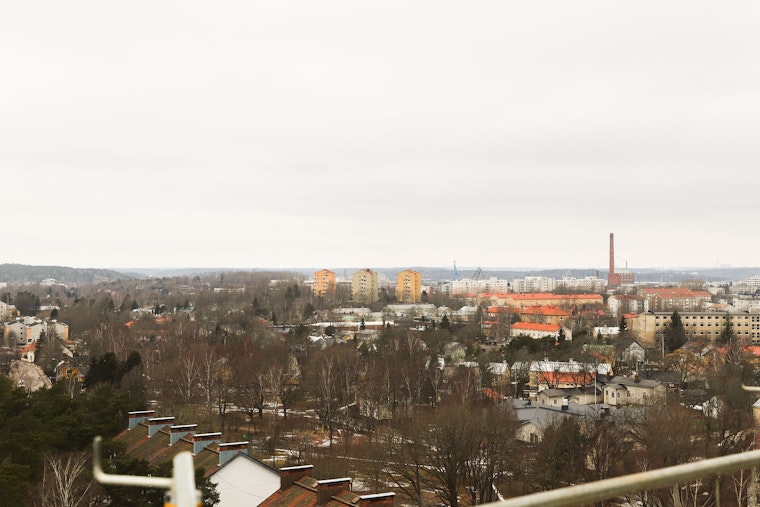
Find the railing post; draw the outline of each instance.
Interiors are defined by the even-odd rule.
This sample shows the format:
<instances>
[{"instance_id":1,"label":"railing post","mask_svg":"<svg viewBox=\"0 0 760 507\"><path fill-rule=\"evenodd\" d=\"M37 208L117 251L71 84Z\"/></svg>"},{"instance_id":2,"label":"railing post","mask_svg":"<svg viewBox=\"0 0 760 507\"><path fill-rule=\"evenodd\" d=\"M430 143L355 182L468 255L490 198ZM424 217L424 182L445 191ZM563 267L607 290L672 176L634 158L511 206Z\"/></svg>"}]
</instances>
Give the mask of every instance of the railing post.
<instances>
[{"instance_id":1,"label":"railing post","mask_svg":"<svg viewBox=\"0 0 760 507\"><path fill-rule=\"evenodd\" d=\"M165 507L199 507L202 502L201 492L196 489L192 454L188 452L182 452L176 455L173 460L173 477L149 477L107 474L102 470L102 459L101 455L102 437L96 436L93 442L93 477L102 484L108 484L124 486L141 486L168 490L165 502Z\"/></svg>"}]
</instances>

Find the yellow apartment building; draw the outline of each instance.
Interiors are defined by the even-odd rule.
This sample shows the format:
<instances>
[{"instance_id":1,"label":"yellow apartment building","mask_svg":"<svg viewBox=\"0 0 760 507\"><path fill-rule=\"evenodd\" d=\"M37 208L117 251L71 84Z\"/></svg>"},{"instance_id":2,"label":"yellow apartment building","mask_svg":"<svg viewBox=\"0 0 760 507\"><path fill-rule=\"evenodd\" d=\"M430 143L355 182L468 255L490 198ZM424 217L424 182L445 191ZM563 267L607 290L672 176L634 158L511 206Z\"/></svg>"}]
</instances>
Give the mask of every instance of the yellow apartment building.
<instances>
[{"instance_id":1,"label":"yellow apartment building","mask_svg":"<svg viewBox=\"0 0 760 507\"><path fill-rule=\"evenodd\" d=\"M354 273L352 277L352 301L356 303L370 304L379 300L378 281L377 273L369 269L362 269Z\"/></svg>"},{"instance_id":2,"label":"yellow apartment building","mask_svg":"<svg viewBox=\"0 0 760 507\"><path fill-rule=\"evenodd\" d=\"M396 297L399 302L404 303L416 303L421 302L421 273L408 269L397 274L397 280Z\"/></svg>"},{"instance_id":3,"label":"yellow apartment building","mask_svg":"<svg viewBox=\"0 0 760 507\"><path fill-rule=\"evenodd\" d=\"M678 311L688 338L705 339L713 341L717 340L726 324L724 319L728 318L731 326L736 337L748 344L760 345L760 313L736 313L714 312L684 312ZM666 327L669 323L673 312L667 312L648 312L639 314L629 320L629 328L638 335L641 344L646 347L659 347Z\"/></svg>"}]
</instances>

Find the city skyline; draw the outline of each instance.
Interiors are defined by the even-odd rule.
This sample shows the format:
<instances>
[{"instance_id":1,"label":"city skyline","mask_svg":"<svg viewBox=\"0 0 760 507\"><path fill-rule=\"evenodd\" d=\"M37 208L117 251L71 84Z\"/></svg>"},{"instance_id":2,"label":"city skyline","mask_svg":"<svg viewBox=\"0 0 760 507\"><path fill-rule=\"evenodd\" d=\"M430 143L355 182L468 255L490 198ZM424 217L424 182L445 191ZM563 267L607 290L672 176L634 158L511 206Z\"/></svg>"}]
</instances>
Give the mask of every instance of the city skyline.
<instances>
[{"instance_id":1,"label":"city skyline","mask_svg":"<svg viewBox=\"0 0 760 507\"><path fill-rule=\"evenodd\" d=\"M760 158L760 63L754 51L760 41L760 6L688 2L613 4L604 2L520 4L489 1L471 5L449 2L235 2L131 3L128 7L77 0L63 4L47 0L39 4L15 3L4 7L0 25L4 78L0 83L0 165L4 175L6 230L0 263L102 268L245 268L446 266L602 269L607 266L608 233L615 232L617 265L631 269L735 266L760 267L760 238L752 228L760 217L754 193L760 182L754 162Z\"/></svg>"}]
</instances>

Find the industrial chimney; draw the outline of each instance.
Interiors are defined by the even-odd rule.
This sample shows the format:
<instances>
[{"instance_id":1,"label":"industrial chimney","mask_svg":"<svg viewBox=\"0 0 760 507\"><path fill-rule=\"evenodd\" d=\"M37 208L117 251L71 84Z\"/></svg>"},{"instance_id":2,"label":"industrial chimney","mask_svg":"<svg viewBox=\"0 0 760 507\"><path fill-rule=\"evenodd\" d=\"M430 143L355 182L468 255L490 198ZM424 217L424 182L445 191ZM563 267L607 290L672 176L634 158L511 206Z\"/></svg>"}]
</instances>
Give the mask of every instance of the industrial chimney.
<instances>
[{"instance_id":1,"label":"industrial chimney","mask_svg":"<svg viewBox=\"0 0 760 507\"><path fill-rule=\"evenodd\" d=\"M613 287L620 285L620 280L619 276L615 272L615 268L614 261L615 257L614 248L614 233L610 233L609 260L608 286Z\"/></svg>"}]
</instances>

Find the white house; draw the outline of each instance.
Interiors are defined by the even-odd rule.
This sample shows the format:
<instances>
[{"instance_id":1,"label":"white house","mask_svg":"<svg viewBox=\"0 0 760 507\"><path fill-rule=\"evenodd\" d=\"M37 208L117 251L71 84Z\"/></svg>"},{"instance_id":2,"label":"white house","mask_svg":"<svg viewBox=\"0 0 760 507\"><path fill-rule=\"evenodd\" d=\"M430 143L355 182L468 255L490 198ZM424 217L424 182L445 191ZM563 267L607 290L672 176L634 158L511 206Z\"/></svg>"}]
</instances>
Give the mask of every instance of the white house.
<instances>
[{"instance_id":1,"label":"white house","mask_svg":"<svg viewBox=\"0 0 760 507\"><path fill-rule=\"evenodd\" d=\"M604 380L603 395L604 402L612 407L618 407L632 405L640 405L663 399L666 393L666 386L661 382L655 380L641 379L637 374L633 377L616 376L609 380Z\"/></svg>"}]
</instances>

